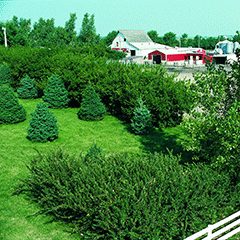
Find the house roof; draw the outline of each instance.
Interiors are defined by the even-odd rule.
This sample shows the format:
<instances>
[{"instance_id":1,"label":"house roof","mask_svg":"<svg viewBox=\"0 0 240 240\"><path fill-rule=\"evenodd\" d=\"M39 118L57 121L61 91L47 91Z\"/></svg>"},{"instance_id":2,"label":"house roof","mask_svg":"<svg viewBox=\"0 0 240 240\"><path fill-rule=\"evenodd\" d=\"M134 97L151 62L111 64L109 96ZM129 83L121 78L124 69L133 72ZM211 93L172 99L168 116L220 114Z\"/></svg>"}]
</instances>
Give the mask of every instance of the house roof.
<instances>
[{"instance_id":1,"label":"house roof","mask_svg":"<svg viewBox=\"0 0 240 240\"><path fill-rule=\"evenodd\" d=\"M127 40L129 42L153 42L150 37L149 37L145 31L141 30L119 30L118 32L122 34Z\"/></svg>"}]
</instances>

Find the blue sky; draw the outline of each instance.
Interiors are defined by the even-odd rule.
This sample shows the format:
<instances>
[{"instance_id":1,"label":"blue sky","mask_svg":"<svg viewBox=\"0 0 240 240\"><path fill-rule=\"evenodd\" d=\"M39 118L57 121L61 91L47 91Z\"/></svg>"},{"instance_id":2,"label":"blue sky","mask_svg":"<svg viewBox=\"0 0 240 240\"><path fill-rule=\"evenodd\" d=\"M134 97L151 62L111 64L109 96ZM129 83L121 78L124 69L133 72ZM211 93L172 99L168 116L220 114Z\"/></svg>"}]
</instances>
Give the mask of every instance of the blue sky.
<instances>
[{"instance_id":1,"label":"blue sky","mask_svg":"<svg viewBox=\"0 0 240 240\"><path fill-rule=\"evenodd\" d=\"M76 31L79 32L84 13L95 14L95 24L98 34L105 36L113 30L146 30L144 31L156 30L161 37L168 32L173 32L180 37L183 33L187 33L191 37L196 35L207 36L230 35L235 35L237 30L240 30L240 0L146 0L57 0L0 0L0 21L12 20L13 14L20 18L31 19L31 23L37 22L40 17L46 19L55 18L55 26L64 26L65 22L69 19L69 13L77 13Z\"/></svg>"}]
</instances>

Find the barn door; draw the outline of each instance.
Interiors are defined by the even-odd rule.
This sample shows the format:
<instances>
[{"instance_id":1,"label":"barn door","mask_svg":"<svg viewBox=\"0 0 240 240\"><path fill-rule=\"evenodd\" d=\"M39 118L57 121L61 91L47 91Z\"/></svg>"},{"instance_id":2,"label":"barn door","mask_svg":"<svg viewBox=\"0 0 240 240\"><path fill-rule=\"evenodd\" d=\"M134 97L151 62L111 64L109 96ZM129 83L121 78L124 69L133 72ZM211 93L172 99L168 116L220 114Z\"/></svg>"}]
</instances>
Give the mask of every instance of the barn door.
<instances>
[{"instance_id":1,"label":"barn door","mask_svg":"<svg viewBox=\"0 0 240 240\"><path fill-rule=\"evenodd\" d=\"M160 64L162 59L161 60L161 55L153 55L153 60L156 64Z\"/></svg>"}]
</instances>

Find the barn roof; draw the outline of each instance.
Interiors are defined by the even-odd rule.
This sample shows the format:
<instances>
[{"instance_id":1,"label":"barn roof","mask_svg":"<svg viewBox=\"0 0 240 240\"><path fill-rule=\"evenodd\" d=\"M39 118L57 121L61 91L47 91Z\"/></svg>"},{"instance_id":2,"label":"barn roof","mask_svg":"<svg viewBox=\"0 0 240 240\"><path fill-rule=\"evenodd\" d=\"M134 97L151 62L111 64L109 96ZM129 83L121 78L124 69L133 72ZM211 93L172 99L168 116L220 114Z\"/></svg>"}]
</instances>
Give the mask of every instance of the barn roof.
<instances>
[{"instance_id":1,"label":"barn roof","mask_svg":"<svg viewBox=\"0 0 240 240\"><path fill-rule=\"evenodd\" d=\"M150 37L149 37L145 31L141 30L119 30L118 32L122 34L126 38L128 42L153 42Z\"/></svg>"},{"instance_id":2,"label":"barn roof","mask_svg":"<svg viewBox=\"0 0 240 240\"><path fill-rule=\"evenodd\" d=\"M131 44L139 49L144 50L158 49L171 48L173 48L165 45L152 42L145 42L141 43L143 42L139 43L134 42L132 43Z\"/></svg>"}]
</instances>

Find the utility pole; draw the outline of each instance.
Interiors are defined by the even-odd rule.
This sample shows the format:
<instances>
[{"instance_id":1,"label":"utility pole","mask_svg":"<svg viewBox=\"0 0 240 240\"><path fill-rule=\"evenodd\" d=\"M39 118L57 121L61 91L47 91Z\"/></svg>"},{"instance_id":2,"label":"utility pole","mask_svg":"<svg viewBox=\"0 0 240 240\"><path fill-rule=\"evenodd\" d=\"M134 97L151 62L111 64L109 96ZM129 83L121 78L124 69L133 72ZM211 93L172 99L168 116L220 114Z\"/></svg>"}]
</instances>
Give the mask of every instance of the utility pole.
<instances>
[{"instance_id":1,"label":"utility pole","mask_svg":"<svg viewBox=\"0 0 240 240\"><path fill-rule=\"evenodd\" d=\"M6 28L2 27L2 29L4 32L4 37L5 47L7 47L7 39L6 32Z\"/></svg>"}]
</instances>

